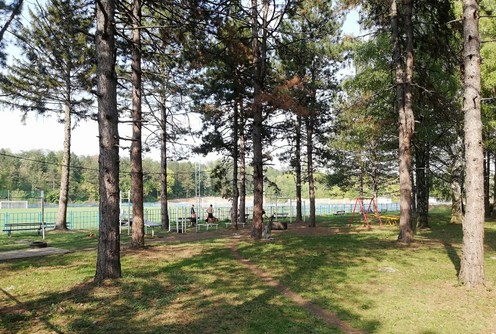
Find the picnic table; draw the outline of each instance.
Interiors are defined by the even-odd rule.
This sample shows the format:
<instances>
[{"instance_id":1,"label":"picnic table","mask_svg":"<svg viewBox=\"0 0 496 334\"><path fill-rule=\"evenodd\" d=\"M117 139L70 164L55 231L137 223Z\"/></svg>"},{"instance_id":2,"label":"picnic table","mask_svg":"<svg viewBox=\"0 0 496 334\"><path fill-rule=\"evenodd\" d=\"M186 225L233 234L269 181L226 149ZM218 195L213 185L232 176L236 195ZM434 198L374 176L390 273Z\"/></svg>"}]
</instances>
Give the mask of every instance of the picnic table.
<instances>
[{"instance_id":1,"label":"picnic table","mask_svg":"<svg viewBox=\"0 0 496 334\"><path fill-rule=\"evenodd\" d=\"M392 225L398 225L400 220L400 218L399 216L387 215L381 215L381 222L382 220L383 224Z\"/></svg>"},{"instance_id":2,"label":"picnic table","mask_svg":"<svg viewBox=\"0 0 496 334\"><path fill-rule=\"evenodd\" d=\"M146 221L146 219L144 223L145 229L145 236L147 233L148 228L152 229L151 230L151 236L154 237L154 228L157 227L161 227L161 225L162 224L153 222L149 221Z\"/></svg>"}]
</instances>

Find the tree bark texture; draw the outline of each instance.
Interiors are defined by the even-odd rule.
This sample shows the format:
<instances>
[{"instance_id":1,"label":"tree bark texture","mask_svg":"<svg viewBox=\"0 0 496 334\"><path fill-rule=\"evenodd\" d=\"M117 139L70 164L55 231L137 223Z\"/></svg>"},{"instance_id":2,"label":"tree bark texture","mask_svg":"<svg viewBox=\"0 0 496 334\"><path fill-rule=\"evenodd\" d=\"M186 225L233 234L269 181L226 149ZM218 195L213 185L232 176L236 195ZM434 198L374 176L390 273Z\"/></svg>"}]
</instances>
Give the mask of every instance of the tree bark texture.
<instances>
[{"instance_id":1,"label":"tree bark texture","mask_svg":"<svg viewBox=\"0 0 496 334\"><path fill-rule=\"evenodd\" d=\"M233 126L233 132L232 147L233 151L232 153L233 163L232 198L231 221L234 227L237 231L238 227L238 202L239 198L238 181L238 159L239 151L238 146L239 116L239 104L237 100L234 105Z\"/></svg>"},{"instance_id":2,"label":"tree bark texture","mask_svg":"<svg viewBox=\"0 0 496 334\"><path fill-rule=\"evenodd\" d=\"M145 242L144 214L143 201L143 178L142 155L142 84L141 61L141 36L140 32L141 22L141 0L133 0L132 21L133 28L132 33L132 46L131 50L132 60L132 70L131 74L132 92L132 137L130 158L131 170L131 192L133 213L132 228L132 235L131 248L145 248Z\"/></svg>"},{"instance_id":3,"label":"tree bark texture","mask_svg":"<svg viewBox=\"0 0 496 334\"><path fill-rule=\"evenodd\" d=\"M244 126L242 125L239 130L240 131L239 158L240 179L239 186L239 214L240 218L239 218L242 223L246 223L246 189L246 135L244 131ZM244 117L241 125L245 123ZM244 115L243 111L241 114Z\"/></svg>"},{"instance_id":4,"label":"tree bark texture","mask_svg":"<svg viewBox=\"0 0 496 334\"><path fill-rule=\"evenodd\" d=\"M484 272L484 191L483 168L484 161L482 135L482 126L480 100L481 81L480 62L479 8L478 1L474 0L463 0L463 31L464 47L463 54L464 60L463 103L465 139L465 159L466 163L465 174L466 208L463 224L463 238L461 264L459 275L459 281L470 288L485 284Z\"/></svg>"},{"instance_id":5,"label":"tree bark texture","mask_svg":"<svg viewBox=\"0 0 496 334\"><path fill-rule=\"evenodd\" d=\"M358 188L359 196L360 198L364 198L364 185L365 169L364 165L363 160L361 157L362 154L363 156L363 152L361 152L360 155L359 162L358 160L360 170L358 178Z\"/></svg>"},{"instance_id":6,"label":"tree bark texture","mask_svg":"<svg viewBox=\"0 0 496 334\"><path fill-rule=\"evenodd\" d=\"M377 141L373 139L370 143L370 153L369 153L371 157L370 165L371 163L370 169L371 185L373 196L376 204L377 202L379 190L379 176L378 159L377 152L378 154Z\"/></svg>"},{"instance_id":7,"label":"tree bark texture","mask_svg":"<svg viewBox=\"0 0 496 334\"><path fill-rule=\"evenodd\" d=\"M421 229L425 229L430 228L428 219L429 205L429 168L428 163L430 159L429 154L429 146L424 143L418 143L415 156L416 177L417 201L417 216L416 214L417 219L416 226Z\"/></svg>"},{"instance_id":8,"label":"tree bark texture","mask_svg":"<svg viewBox=\"0 0 496 334\"><path fill-rule=\"evenodd\" d=\"M493 161L493 167L495 171L494 175L493 176L493 205L491 213L491 217L494 217L496 214L496 155L495 158Z\"/></svg>"},{"instance_id":9,"label":"tree bark texture","mask_svg":"<svg viewBox=\"0 0 496 334\"><path fill-rule=\"evenodd\" d=\"M301 135L302 125L302 117L299 115L296 116L295 133L295 150L294 165L296 177L296 223L303 223L302 204L302 179L301 156L301 152L302 148L301 141L302 133Z\"/></svg>"},{"instance_id":10,"label":"tree bark texture","mask_svg":"<svg viewBox=\"0 0 496 334\"><path fill-rule=\"evenodd\" d=\"M484 166L483 170L484 180L484 207L485 217L489 217L490 215L490 196L489 192L490 188L490 152L488 151L484 151Z\"/></svg>"},{"instance_id":11,"label":"tree bark texture","mask_svg":"<svg viewBox=\"0 0 496 334\"><path fill-rule=\"evenodd\" d=\"M167 182L167 118L166 99L163 94L161 97L160 109L161 107L161 139L160 137L161 143L160 147L161 155L161 193L160 197L161 207L161 219L162 229L168 230L170 225L168 213L168 205ZM197 211L197 216L199 213Z\"/></svg>"},{"instance_id":12,"label":"tree bark texture","mask_svg":"<svg viewBox=\"0 0 496 334\"><path fill-rule=\"evenodd\" d=\"M411 141L414 131L414 118L412 104L412 86L411 88L413 73L413 34L411 22L412 8L411 0L403 1L402 12L402 16L404 23L404 32L400 33L399 20L400 11L397 6L397 0L393 0L391 4L391 18L393 45L393 58L395 69L396 99L396 107L398 111L399 119L399 170L400 192L400 230L398 238L398 242L409 243L413 241L412 216L411 208L412 200L411 163ZM400 38L402 34L406 35L406 49L405 56L406 60L404 63Z\"/></svg>"},{"instance_id":13,"label":"tree bark texture","mask_svg":"<svg viewBox=\"0 0 496 334\"><path fill-rule=\"evenodd\" d=\"M411 172L410 175L411 193L411 202L410 207L411 212L411 216L412 218L417 211L417 188L415 182L414 175L415 174ZM414 167L414 163L412 162L412 168ZM414 226L412 222L412 229L413 227Z\"/></svg>"},{"instance_id":14,"label":"tree bark texture","mask_svg":"<svg viewBox=\"0 0 496 334\"><path fill-rule=\"evenodd\" d=\"M463 220L463 189L462 191L463 177L464 164L463 157L464 154L463 149L463 139L461 133L453 147L453 151L451 155L451 160L450 164L449 169L452 199L450 224L461 224Z\"/></svg>"},{"instance_id":15,"label":"tree bark texture","mask_svg":"<svg viewBox=\"0 0 496 334\"><path fill-rule=\"evenodd\" d=\"M264 37L262 37L262 41L259 40L259 33L261 29L264 36L264 33L265 26L262 22L262 28L260 29L258 20L259 12L257 0L252 0L252 44L254 76L254 102L252 107L253 119L253 186L254 190L253 217L253 224L251 236L256 240L262 239L263 223L263 149L262 144L263 136L262 132L263 122L263 107L261 99L263 88L265 69L264 63L265 59L264 50ZM266 0L263 1L265 6Z\"/></svg>"},{"instance_id":16,"label":"tree bark texture","mask_svg":"<svg viewBox=\"0 0 496 334\"><path fill-rule=\"evenodd\" d=\"M61 179L59 195L59 203L54 230L67 230L67 211L70 176L71 152L71 130L72 126L71 117L71 108L68 102L64 107L64 136L63 153L61 171Z\"/></svg>"},{"instance_id":17,"label":"tree bark texture","mask_svg":"<svg viewBox=\"0 0 496 334\"><path fill-rule=\"evenodd\" d=\"M121 277L119 216L120 212L119 165L119 145L117 96L116 92L117 80L115 69L116 58L114 27L115 4L113 0L101 0L96 2L96 32L95 39L96 45L97 77L98 120L100 149L99 156L99 205L100 215L99 234L95 281L101 281L107 279L113 279Z\"/></svg>"},{"instance_id":18,"label":"tree bark texture","mask_svg":"<svg viewBox=\"0 0 496 334\"><path fill-rule=\"evenodd\" d=\"M313 154L313 138L314 120L315 116L311 115L307 117L306 125L307 139L307 172L309 188L309 204L310 208L309 219L309 227L316 227L315 214L315 186L314 177Z\"/></svg>"}]
</instances>

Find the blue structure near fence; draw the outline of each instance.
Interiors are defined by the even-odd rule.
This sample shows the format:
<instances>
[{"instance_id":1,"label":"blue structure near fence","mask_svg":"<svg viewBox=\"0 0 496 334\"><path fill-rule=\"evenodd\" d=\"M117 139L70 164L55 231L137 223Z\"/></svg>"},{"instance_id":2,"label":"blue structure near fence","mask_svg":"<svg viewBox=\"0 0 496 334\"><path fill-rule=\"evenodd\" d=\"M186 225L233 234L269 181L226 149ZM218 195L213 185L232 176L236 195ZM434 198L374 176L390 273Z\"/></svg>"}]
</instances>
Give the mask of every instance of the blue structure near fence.
<instances>
[{"instance_id":1,"label":"blue structure near fence","mask_svg":"<svg viewBox=\"0 0 496 334\"><path fill-rule=\"evenodd\" d=\"M53 226L56 221L56 210L45 210L43 213L40 208L27 210L6 210L0 213L0 229L3 230L6 224L25 223L37 223L41 222L44 216L45 223L49 226ZM69 207L67 213L67 221L70 228L75 230L98 229L99 223L99 214L98 207L91 208ZM316 214L321 216L332 215L339 211L343 211L347 214L351 214L355 203L347 203L345 204L320 204L316 205ZM296 216L296 207L293 202L292 205L266 205L264 208L268 217L273 214L279 215L282 214L290 219ZM169 207L169 217L171 222L177 222L181 218L190 216L190 207L185 205ZM146 205L144 209L145 215L145 221L153 223L161 223L161 210L160 206L152 205ZM230 207L224 207L214 207L214 215L221 220L230 220ZM378 210L383 213L386 212L399 212L399 203L378 203ZM133 209L129 206L122 209L121 214L121 221L129 219ZM308 205L302 205L304 217L309 215L309 209ZM246 213L250 218L253 213L253 207L246 207ZM197 212L203 212L202 208L197 208ZM200 214L199 219L203 218Z\"/></svg>"}]
</instances>

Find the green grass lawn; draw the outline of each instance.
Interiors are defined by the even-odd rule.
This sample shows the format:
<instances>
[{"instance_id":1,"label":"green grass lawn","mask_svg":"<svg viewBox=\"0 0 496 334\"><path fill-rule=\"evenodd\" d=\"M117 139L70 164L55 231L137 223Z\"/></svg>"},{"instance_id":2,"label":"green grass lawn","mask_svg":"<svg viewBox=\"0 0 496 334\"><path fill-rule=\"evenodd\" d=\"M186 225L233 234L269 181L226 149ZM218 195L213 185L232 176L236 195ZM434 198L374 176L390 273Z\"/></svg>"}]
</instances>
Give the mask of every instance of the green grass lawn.
<instances>
[{"instance_id":1,"label":"green grass lawn","mask_svg":"<svg viewBox=\"0 0 496 334\"><path fill-rule=\"evenodd\" d=\"M256 276L230 253L231 236L189 242L164 242L168 232L158 231L154 239L146 238L148 248L138 251L128 249L129 237L123 233L121 260L123 275L121 279L97 285L91 282L95 272L97 237L85 232L48 233L47 240L51 246L75 251L62 255L0 262L0 333L255 333L341 333L338 329L325 323L318 317L301 307ZM448 225L448 211L432 211L430 221L432 230L417 232L415 244L403 247L395 242L398 231L396 226L364 228L357 221L349 228L350 216L319 217L319 233L302 233L292 224L287 231L274 231L274 242L253 242L244 238L238 241L238 253L290 289L323 308L338 314L340 318L365 333L496 333L496 222L486 221L485 254L486 288L471 290L457 284L457 272L460 266L462 232L460 225ZM28 247L29 242L40 238L35 233L0 237L0 251Z\"/></svg>"}]
</instances>

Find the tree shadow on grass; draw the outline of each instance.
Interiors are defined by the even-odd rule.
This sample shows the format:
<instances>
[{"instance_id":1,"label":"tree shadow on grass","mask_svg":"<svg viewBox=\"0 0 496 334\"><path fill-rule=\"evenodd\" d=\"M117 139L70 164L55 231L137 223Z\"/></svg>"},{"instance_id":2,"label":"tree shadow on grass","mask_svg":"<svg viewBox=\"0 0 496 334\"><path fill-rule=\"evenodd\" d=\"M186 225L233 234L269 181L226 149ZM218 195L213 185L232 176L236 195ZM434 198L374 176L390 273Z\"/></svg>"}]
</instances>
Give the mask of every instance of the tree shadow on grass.
<instances>
[{"instance_id":1,"label":"tree shadow on grass","mask_svg":"<svg viewBox=\"0 0 496 334\"><path fill-rule=\"evenodd\" d=\"M124 251L122 257L124 278L98 285L91 282L73 287L64 292L50 292L24 303L12 303L16 295L10 291L11 305L1 309L0 318L7 332L29 331L34 323L40 322L46 332L106 333L110 332L129 333L261 333L341 333L337 326L331 326L284 296L275 288L266 284L232 257L226 240L205 241L155 246L141 251ZM391 252L399 250L394 238L397 232L385 230L378 233L343 228L338 235L330 231L325 235L299 237L282 231L274 234L276 241L272 243L240 242L239 249L241 255L254 261L256 265L270 273L284 286L305 296L321 308L335 312L339 318L366 332L372 333L380 331L381 320L362 319L339 300L344 297L347 303L366 309L381 307L363 292L355 293L353 283L359 270L365 271L362 278L365 282L382 279L381 273L369 263L387 263ZM93 274L95 265L79 264L85 268L77 268L74 259L84 255L72 254L68 256L25 261L22 265L13 263L11 268L21 275L26 275L30 263L42 267L53 267L56 271L65 266ZM457 250L451 243L457 243L459 231L451 227L447 234L433 229L434 233L425 233L424 238L442 239L447 253L453 263L458 263ZM342 295L333 295L332 291L339 291Z\"/></svg>"},{"instance_id":2,"label":"tree shadow on grass","mask_svg":"<svg viewBox=\"0 0 496 334\"><path fill-rule=\"evenodd\" d=\"M127 251L122 254L124 279L97 285L91 282L72 287L66 291L46 293L27 302L20 301L30 297L16 291L0 291L9 302L2 302L0 312L0 331L13 332L28 332L41 326L44 332L105 333L111 332L128 333L261 333L340 333L339 329L329 325L293 303L272 287L267 285L233 258L224 240L204 241L151 247L142 251ZM277 241L270 243L241 242L239 249L242 256L253 260L260 268L269 271L283 285L310 298L313 303L333 312L356 328L372 333L380 331L381 320L363 320L333 296L332 291L350 289L346 295L347 303L357 305L364 309L381 307L363 293L354 293L351 277L361 268L365 268L364 281L381 280L381 274L374 268L366 268L371 258L377 263L388 263L390 252L399 250L394 238L397 232L369 233L343 226L339 235L329 232L325 235L301 237L284 232L273 233ZM94 272L94 264L74 263L89 256L79 253L65 256L15 261L9 267L26 280L30 271L40 267L52 267L63 276L63 270L80 270L89 278ZM444 249L458 272L460 263L458 254L461 240L461 226L434 225L431 231L422 233L422 238L431 239ZM486 244L496 241L495 229L486 232ZM322 290L322 284L326 284L326 291ZM328 290L332 295L323 295Z\"/></svg>"},{"instance_id":3,"label":"tree shadow on grass","mask_svg":"<svg viewBox=\"0 0 496 334\"><path fill-rule=\"evenodd\" d=\"M444 247L445 247L446 253L453 264L454 267L456 272L456 276L458 277L461 267L461 259L459 255L458 254L458 250L449 243L443 243Z\"/></svg>"},{"instance_id":4,"label":"tree shadow on grass","mask_svg":"<svg viewBox=\"0 0 496 334\"><path fill-rule=\"evenodd\" d=\"M421 236L434 242L442 244L448 257L452 263L456 272L456 276L458 276L461 266L461 250L463 239L462 224L449 224L449 217L436 215L432 217L430 217L431 221L431 229L427 231L422 231ZM493 222L487 222L486 220L484 231L484 244L485 250L490 252L496 250L496 228Z\"/></svg>"},{"instance_id":5,"label":"tree shadow on grass","mask_svg":"<svg viewBox=\"0 0 496 334\"><path fill-rule=\"evenodd\" d=\"M124 278L99 284L89 282L72 287L66 291L45 293L38 296L17 297L13 292L4 292L7 302L0 312L0 320L6 332L28 332L32 330L55 333L203 333L301 333L341 333L339 329L329 325L282 296L277 290L265 284L234 259L225 243L218 243L208 246L191 243L187 245L156 247L141 251L123 254L124 262ZM174 252L182 253L185 247L202 248L200 252L174 260ZM58 259L45 258L40 265L47 267L53 264L55 272L62 262ZM337 311L351 319L358 317L344 310ZM368 328L376 327L376 324L367 324ZM19 300L33 298L25 303Z\"/></svg>"},{"instance_id":6,"label":"tree shadow on grass","mask_svg":"<svg viewBox=\"0 0 496 334\"><path fill-rule=\"evenodd\" d=\"M366 294L354 290L355 279L350 276L363 269L367 272L363 277L364 281L379 279L380 274L377 267L365 269L371 259L378 263L387 260L387 249L395 249L395 243L385 239L377 239L368 233L341 233L322 236L306 236L302 238L296 235L285 236L281 235L274 237L283 239L284 248L277 241L271 245L249 244L240 246L240 252L244 257L257 260L259 266L270 268L275 272L279 272L279 279L282 284L299 293L311 296L311 301L322 308L335 312L340 319L349 322L354 328L359 328L368 333L376 332L381 325L380 321L363 319L358 315L353 313L350 308L342 304L342 299L345 298L347 304L366 309L379 307L372 299L368 299ZM330 292L331 295L323 295ZM336 295L332 294L336 290Z\"/></svg>"}]
</instances>

